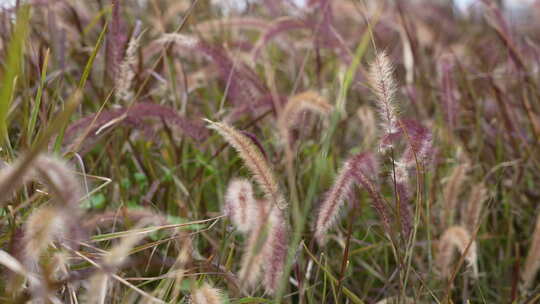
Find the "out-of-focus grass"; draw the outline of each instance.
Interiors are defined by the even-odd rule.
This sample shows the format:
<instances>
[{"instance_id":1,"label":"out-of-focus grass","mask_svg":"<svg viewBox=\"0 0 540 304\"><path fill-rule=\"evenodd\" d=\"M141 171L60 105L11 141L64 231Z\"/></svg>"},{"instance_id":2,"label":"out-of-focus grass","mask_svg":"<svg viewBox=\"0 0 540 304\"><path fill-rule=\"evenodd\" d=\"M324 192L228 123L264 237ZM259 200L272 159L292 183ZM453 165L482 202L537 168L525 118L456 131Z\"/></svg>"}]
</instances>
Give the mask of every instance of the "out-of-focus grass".
<instances>
[{"instance_id":1,"label":"out-of-focus grass","mask_svg":"<svg viewBox=\"0 0 540 304\"><path fill-rule=\"evenodd\" d=\"M16 170L0 172L0 248L15 258L27 272L46 283L41 290L8 270L16 266L10 258L2 259L1 302L21 302L46 295L61 302L145 302L156 298L168 303L184 303L205 281L222 290L225 303L370 303L397 297L399 303L436 303L535 303L538 299L538 276L525 288L522 275L534 266L535 230L540 194L536 186L540 181L538 59L540 34L533 19L530 26L512 26L495 7L483 18L459 16L444 4L382 1L313 1L309 9L295 8L286 1L253 2L245 11L226 16L213 1L151 1L121 2L116 20L110 1L37 1L8 12L0 15L0 129L2 141L1 160ZM368 63L383 49L395 65L400 115L426 127L433 135L431 159L408 171L411 200L406 203L413 212L414 233L405 239L397 219L385 230L367 192L355 187L325 246L314 241L312 228L320 205L344 160L355 153L370 152L378 155L380 192L393 218L400 218L392 175L403 147L397 144L391 154L379 152L379 138L367 138L369 127L382 135L383 128L356 112L362 107L376 111L367 79ZM290 234L285 273L275 294L265 293L262 284L246 290L238 276L246 238L238 233L223 214L224 194L231 178L252 176L238 155L222 138L205 129L203 118L226 122L255 136L290 205L285 213ZM57 204L54 191L35 181L15 190L16 178L31 169L36 156L50 152L70 164L85 191L76 217L80 224L73 240L58 236L35 263L28 263L23 252L27 220L40 208ZM441 237L447 228L445 190L452 185L451 172L466 163L466 174L455 194L457 202L449 223L460 224L468 217L465 212L473 186L483 183L487 189L477 229L470 232L477 245L478 278L456 250L449 279L436 266ZM292 123L290 148L279 136L278 117L289 97L310 90L322 95L337 109L324 119L306 112ZM121 61L138 23L143 32L134 59L129 101L116 98L114 71L119 63L110 57L118 48ZM134 112L143 103L161 106L146 108L148 113ZM103 289L96 278L107 278ZM217 26L200 25L218 19ZM112 263L106 259L121 251ZM261 198L263 193L256 187L255 196ZM533 6L530 14L540 14Z\"/></svg>"}]
</instances>

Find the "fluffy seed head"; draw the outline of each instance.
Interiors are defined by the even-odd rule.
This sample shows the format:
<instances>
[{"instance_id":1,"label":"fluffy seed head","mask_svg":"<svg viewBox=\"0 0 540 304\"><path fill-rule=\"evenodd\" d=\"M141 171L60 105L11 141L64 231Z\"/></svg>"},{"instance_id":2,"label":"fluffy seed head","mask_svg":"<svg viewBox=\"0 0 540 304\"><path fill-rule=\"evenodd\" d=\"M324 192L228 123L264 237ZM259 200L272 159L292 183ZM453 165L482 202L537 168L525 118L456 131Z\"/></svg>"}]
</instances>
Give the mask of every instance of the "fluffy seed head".
<instances>
[{"instance_id":1,"label":"fluffy seed head","mask_svg":"<svg viewBox=\"0 0 540 304\"><path fill-rule=\"evenodd\" d=\"M340 170L333 185L325 196L325 198L320 207L316 221L315 228L315 237L320 244L324 243L324 237L329 228L334 224L338 216L341 206L346 198L352 190L353 178L350 172L353 169L351 161L346 161Z\"/></svg>"},{"instance_id":2,"label":"fluffy seed head","mask_svg":"<svg viewBox=\"0 0 540 304\"><path fill-rule=\"evenodd\" d=\"M120 100L129 100L133 98L133 93L131 89L132 82L135 75L134 68L136 61L136 53L139 47L141 35L134 35L130 40L123 60L119 66L119 71L116 77L115 83L116 87L115 94L116 98Z\"/></svg>"},{"instance_id":3,"label":"fluffy seed head","mask_svg":"<svg viewBox=\"0 0 540 304\"><path fill-rule=\"evenodd\" d=\"M254 197L253 190L250 182L245 179L234 179L229 184L226 193L224 211L231 219L239 231L245 233L252 229L258 219L258 208L257 203Z\"/></svg>"},{"instance_id":4,"label":"fluffy seed head","mask_svg":"<svg viewBox=\"0 0 540 304\"><path fill-rule=\"evenodd\" d=\"M164 44L171 43L175 43L183 47L190 48L195 48L196 46L200 41L199 39L193 36L177 33L166 33L162 35L162 37L158 39L158 43Z\"/></svg>"},{"instance_id":5,"label":"fluffy seed head","mask_svg":"<svg viewBox=\"0 0 540 304\"><path fill-rule=\"evenodd\" d=\"M72 170L64 161L52 156L38 155L33 161L31 166L25 171L15 177L15 174L22 165L24 157L19 158L13 165L8 165L0 171L0 184L2 188L6 187L10 189L16 190L26 183L32 180L37 180L46 185L50 192L56 198L57 203L72 209L77 206L82 196L82 191L78 180ZM13 193L1 193L0 200L8 199Z\"/></svg>"},{"instance_id":6,"label":"fluffy seed head","mask_svg":"<svg viewBox=\"0 0 540 304\"><path fill-rule=\"evenodd\" d=\"M264 262L262 253L269 238L269 225L268 214L270 205L266 202L257 201L257 210L258 214L257 218L260 219L257 224L250 230L248 239L245 246L243 256L242 255L241 267L238 275L242 282L243 287L252 288L258 281L262 271Z\"/></svg>"},{"instance_id":7,"label":"fluffy seed head","mask_svg":"<svg viewBox=\"0 0 540 304\"><path fill-rule=\"evenodd\" d=\"M252 287L258 282L261 275L263 275L263 282L266 292L273 294L277 288L281 279L287 255L288 243L288 229L283 211L268 203L268 201L257 201L257 219L250 231L242 259L242 263L239 275L243 285L248 288Z\"/></svg>"},{"instance_id":8,"label":"fluffy seed head","mask_svg":"<svg viewBox=\"0 0 540 304\"><path fill-rule=\"evenodd\" d=\"M283 213L283 211L273 207L269 219L270 226L268 239L262 252L263 258L266 262L264 265L265 274L263 284L267 292L271 294L275 292L279 285L280 280L282 276L287 256L288 242L288 228Z\"/></svg>"},{"instance_id":9,"label":"fluffy seed head","mask_svg":"<svg viewBox=\"0 0 540 304\"><path fill-rule=\"evenodd\" d=\"M78 207L79 202L83 196L82 189L79 180L75 175L73 170L63 161L54 157L44 156L39 156L35 162L34 167L36 178L45 183L52 193L59 199L58 203L63 205L65 208L74 209Z\"/></svg>"},{"instance_id":10,"label":"fluffy seed head","mask_svg":"<svg viewBox=\"0 0 540 304\"><path fill-rule=\"evenodd\" d=\"M485 184L481 182L473 186L473 187L470 193L469 198L462 214L462 221L470 233L474 233L478 225L483 204L487 198L487 190Z\"/></svg>"},{"instance_id":11,"label":"fluffy seed head","mask_svg":"<svg viewBox=\"0 0 540 304\"><path fill-rule=\"evenodd\" d=\"M326 195L319 209L315 225L315 237L319 243L323 244L325 235L328 230L335 222L338 216L338 213L345 200L351 193L352 187L355 183L365 188L374 200L375 207L379 212L384 207L378 206L378 198L376 189L373 187L378 166L373 155L366 153L360 153L349 158L344 164L340 170L333 185Z\"/></svg>"},{"instance_id":12,"label":"fluffy seed head","mask_svg":"<svg viewBox=\"0 0 540 304\"><path fill-rule=\"evenodd\" d=\"M465 254L465 259L469 266L473 268L473 275L477 277L477 249L476 242L470 238L472 237L465 228L460 226L452 226L445 231L439 241L438 248L438 255L436 261L437 266L438 266L442 276L447 279L450 276L452 271L451 267L451 263L454 251L454 248L457 248L461 255Z\"/></svg>"},{"instance_id":13,"label":"fluffy seed head","mask_svg":"<svg viewBox=\"0 0 540 304\"><path fill-rule=\"evenodd\" d=\"M266 198L281 209L285 209L287 206L285 199L279 188L279 185L269 165L261 152L252 142L249 138L228 124L221 122L213 122L209 120L205 120L209 123L209 128L215 130L238 152L244 163L252 173L254 178L258 185L264 193Z\"/></svg>"},{"instance_id":14,"label":"fluffy seed head","mask_svg":"<svg viewBox=\"0 0 540 304\"><path fill-rule=\"evenodd\" d=\"M356 114L360 121L362 134L361 134L363 139L364 145L369 147L375 141L376 137L377 130L376 119L375 114L371 107L366 106L362 106L358 108L358 109Z\"/></svg>"},{"instance_id":15,"label":"fluffy seed head","mask_svg":"<svg viewBox=\"0 0 540 304\"><path fill-rule=\"evenodd\" d=\"M297 120L299 114L303 111L309 111L326 117L332 110L332 106L327 101L327 100L317 93L312 91L308 91L296 95L289 99L278 120L278 127L280 131L282 139L287 143L290 143L289 129Z\"/></svg>"},{"instance_id":16,"label":"fluffy seed head","mask_svg":"<svg viewBox=\"0 0 540 304\"><path fill-rule=\"evenodd\" d=\"M20 158L15 163L0 170L0 183L2 187L8 185L8 189L16 190L29 181L36 180L45 185L53 201L51 205L38 209L30 215L25 224L23 244L24 252L23 262L31 269L35 271L41 253L48 247L51 242L65 237L69 233L69 239L76 239L75 233L79 227L77 220L79 216L79 203L83 196L81 186L76 176L65 162L54 157L42 155L38 155L26 170L20 171L24 158ZM13 193L2 193L0 199L7 199Z\"/></svg>"},{"instance_id":17,"label":"fluffy seed head","mask_svg":"<svg viewBox=\"0 0 540 304\"><path fill-rule=\"evenodd\" d=\"M373 93L376 97L376 104L379 111L382 126L386 134L397 132L398 107L395 99L395 95L397 88L393 75L394 69L385 51L382 52L378 53L375 59L370 66L369 77L369 83Z\"/></svg>"},{"instance_id":18,"label":"fluffy seed head","mask_svg":"<svg viewBox=\"0 0 540 304\"><path fill-rule=\"evenodd\" d=\"M457 166L453 170L444 189L443 195L444 201L441 217L441 225L445 228L453 222L453 218L457 204L459 195L461 192L462 185L465 180L466 176L466 172L468 168L468 164L465 163Z\"/></svg>"},{"instance_id":19,"label":"fluffy seed head","mask_svg":"<svg viewBox=\"0 0 540 304\"><path fill-rule=\"evenodd\" d=\"M223 303L221 295L221 291L218 289L213 287L207 283L205 283L198 288L194 290L191 296L191 300L193 304L218 304Z\"/></svg>"},{"instance_id":20,"label":"fluffy seed head","mask_svg":"<svg viewBox=\"0 0 540 304\"><path fill-rule=\"evenodd\" d=\"M38 209L29 216L24 227L24 255L25 263L30 269L35 268L41 254L49 245L49 244L63 235L65 231L65 221L62 212L56 207L46 206Z\"/></svg>"}]
</instances>

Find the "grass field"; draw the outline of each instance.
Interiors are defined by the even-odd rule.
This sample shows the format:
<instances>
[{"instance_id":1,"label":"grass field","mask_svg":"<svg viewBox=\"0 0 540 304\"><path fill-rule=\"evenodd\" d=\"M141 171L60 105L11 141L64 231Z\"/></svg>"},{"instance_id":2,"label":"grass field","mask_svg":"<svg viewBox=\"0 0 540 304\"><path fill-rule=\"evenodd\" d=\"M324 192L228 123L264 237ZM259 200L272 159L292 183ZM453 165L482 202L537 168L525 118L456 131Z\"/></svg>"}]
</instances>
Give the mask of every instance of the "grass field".
<instances>
[{"instance_id":1,"label":"grass field","mask_svg":"<svg viewBox=\"0 0 540 304\"><path fill-rule=\"evenodd\" d=\"M482 9L469 16L457 14L447 4L431 1L309 0L304 8L286 0L266 0L241 2L201 0L93 1L35 0L1 11L0 22L0 302L5 303L479 303L540 303L540 75L540 9L533 5L520 22L510 22L494 0L477 1Z\"/></svg>"}]
</instances>

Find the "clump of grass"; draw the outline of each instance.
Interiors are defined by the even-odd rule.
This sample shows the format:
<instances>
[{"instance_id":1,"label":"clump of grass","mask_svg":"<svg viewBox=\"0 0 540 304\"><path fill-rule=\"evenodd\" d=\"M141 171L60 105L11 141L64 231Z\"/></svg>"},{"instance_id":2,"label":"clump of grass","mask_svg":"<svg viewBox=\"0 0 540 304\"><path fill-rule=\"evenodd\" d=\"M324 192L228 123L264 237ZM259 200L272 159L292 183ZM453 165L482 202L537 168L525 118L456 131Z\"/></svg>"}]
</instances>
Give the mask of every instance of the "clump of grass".
<instances>
[{"instance_id":1,"label":"clump of grass","mask_svg":"<svg viewBox=\"0 0 540 304\"><path fill-rule=\"evenodd\" d=\"M311 0L305 6L287 1L251 1L240 10L222 11L217 1L32 1L0 12L0 138L0 263L4 272L0 302L95 303L273 302L280 303L531 303L538 299L538 207L540 115L538 104L538 23L535 18L511 17L493 0L484 0L476 7L484 12L467 16L452 9L449 1L395 1ZM202 117L218 121L208 125L224 138L211 137ZM523 13L535 15L534 5ZM251 177L242 178L243 166ZM230 145L239 153L227 153Z\"/></svg>"},{"instance_id":2,"label":"clump of grass","mask_svg":"<svg viewBox=\"0 0 540 304\"><path fill-rule=\"evenodd\" d=\"M21 256L23 264L28 272L36 276L37 281L31 281L31 292L36 299L49 299L53 297L52 292L48 289L46 280L52 275L41 265L43 255L53 242L57 241L61 243L74 243L81 237L80 230L77 226L80 215L79 204L83 196L82 188L73 172L65 162L51 156L38 155L29 167L15 178L14 173L18 171L21 165L20 160L13 165L3 168L0 172L0 185L14 191L19 189L30 181L37 180L46 185L54 201L51 205L41 207L33 212L28 218L24 226L22 241L22 252L16 254ZM10 198L15 193L5 193L0 197L2 201Z\"/></svg>"}]
</instances>

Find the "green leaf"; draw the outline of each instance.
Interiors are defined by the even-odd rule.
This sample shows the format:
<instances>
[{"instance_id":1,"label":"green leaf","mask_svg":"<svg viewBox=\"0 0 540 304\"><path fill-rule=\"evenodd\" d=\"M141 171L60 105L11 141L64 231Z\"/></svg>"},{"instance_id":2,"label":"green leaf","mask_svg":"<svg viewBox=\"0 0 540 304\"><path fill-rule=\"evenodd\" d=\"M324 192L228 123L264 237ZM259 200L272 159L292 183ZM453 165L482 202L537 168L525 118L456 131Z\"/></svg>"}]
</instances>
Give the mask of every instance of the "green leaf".
<instances>
[{"instance_id":1,"label":"green leaf","mask_svg":"<svg viewBox=\"0 0 540 304\"><path fill-rule=\"evenodd\" d=\"M105 208L106 198L104 194L100 193L93 195L87 200L82 204L82 208L87 209L96 209L100 210Z\"/></svg>"}]
</instances>

